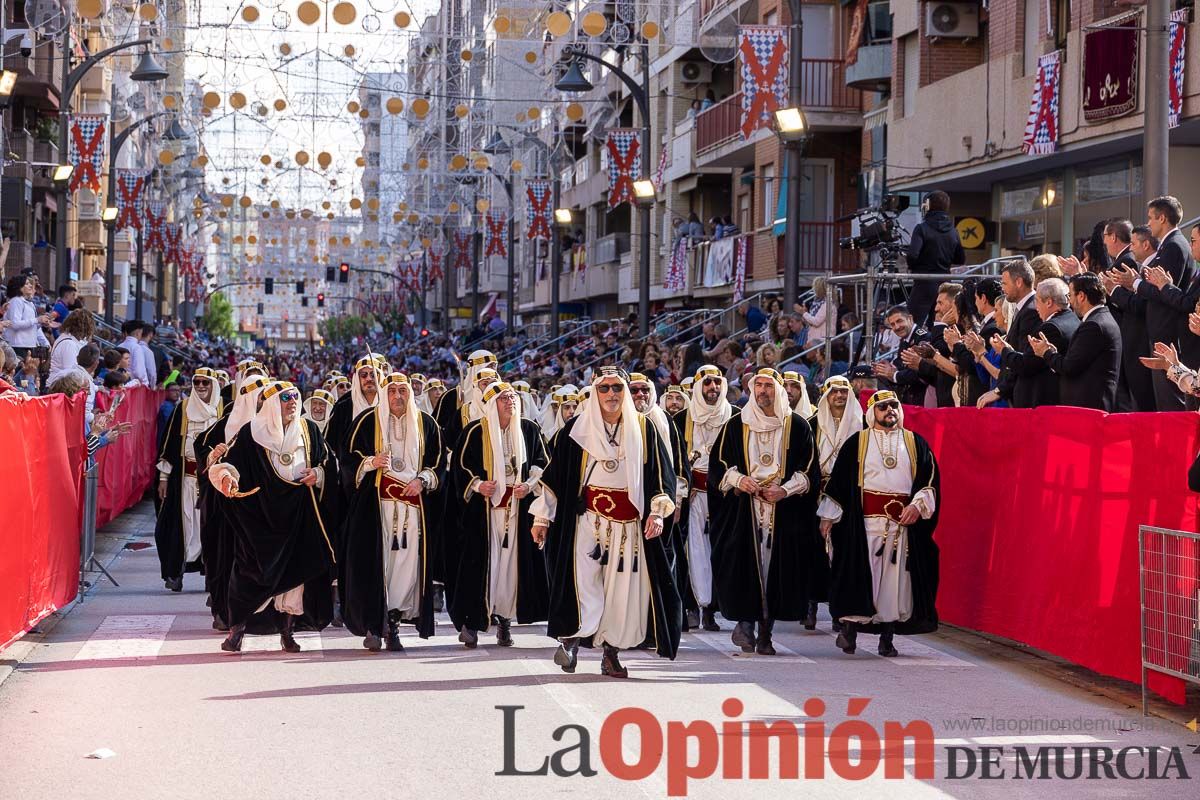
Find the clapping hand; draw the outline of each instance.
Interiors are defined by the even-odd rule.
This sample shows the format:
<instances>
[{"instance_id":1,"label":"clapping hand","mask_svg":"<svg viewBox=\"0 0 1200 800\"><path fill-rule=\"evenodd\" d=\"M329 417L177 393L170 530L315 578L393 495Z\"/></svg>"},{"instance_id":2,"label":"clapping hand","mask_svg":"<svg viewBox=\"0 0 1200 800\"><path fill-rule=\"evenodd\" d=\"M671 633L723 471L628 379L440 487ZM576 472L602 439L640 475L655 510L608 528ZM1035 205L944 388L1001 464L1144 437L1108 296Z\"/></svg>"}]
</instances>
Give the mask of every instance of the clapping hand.
<instances>
[{"instance_id":1,"label":"clapping hand","mask_svg":"<svg viewBox=\"0 0 1200 800\"><path fill-rule=\"evenodd\" d=\"M1073 255L1067 257L1057 256L1057 262L1064 275L1068 277L1076 275L1086 271L1086 269L1077 257Z\"/></svg>"},{"instance_id":2,"label":"clapping hand","mask_svg":"<svg viewBox=\"0 0 1200 800\"><path fill-rule=\"evenodd\" d=\"M878 362L874 364L874 373L877 377L881 377L887 380L894 380L897 371L895 366L888 362Z\"/></svg>"},{"instance_id":3,"label":"clapping hand","mask_svg":"<svg viewBox=\"0 0 1200 800\"><path fill-rule=\"evenodd\" d=\"M1106 293L1111 294L1116 287L1120 285L1120 284L1114 275L1112 270L1100 272L1100 279Z\"/></svg>"},{"instance_id":4,"label":"clapping hand","mask_svg":"<svg viewBox=\"0 0 1200 800\"><path fill-rule=\"evenodd\" d=\"M1156 266L1145 269L1145 280L1155 286L1156 288L1161 289L1166 285L1171 284L1172 280L1169 274L1161 267Z\"/></svg>"},{"instance_id":5,"label":"clapping hand","mask_svg":"<svg viewBox=\"0 0 1200 800\"><path fill-rule=\"evenodd\" d=\"M1153 370L1166 370L1179 363L1178 355L1174 345L1156 341L1153 348L1154 356L1148 357L1140 357L1139 361L1147 368Z\"/></svg>"},{"instance_id":6,"label":"clapping hand","mask_svg":"<svg viewBox=\"0 0 1200 800\"><path fill-rule=\"evenodd\" d=\"M1200 336L1200 313L1193 312L1189 316L1189 320L1188 324L1189 330L1192 334Z\"/></svg>"},{"instance_id":7,"label":"clapping hand","mask_svg":"<svg viewBox=\"0 0 1200 800\"><path fill-rule=\"evenodd\" d=\"M963 341L963 337L962 335L956 326L951 325L946 327L943 336L944 340L948 347L953 348Z\"/></svg>"},{"instance_id":8,"label":"clapping hand","mask_svg":"<svg viewBox=\"0 0 1200 800\"><path fill-rule=\"evenodd\" d=\"M1009 347L1009 345L1001 335L997 334L993 334L990 344L994 352L999 355L1003 353L1005 349Z\"/></svg>"},{"instance_id":9,"label":"clapping hand","mask_svg":"<svg viewBox=\"0 0 1200 800\"><path fill-rule=\"evenodd\" d=\"M914 348L908 348L900 352L900 358L903 364L910 369L914 369L918 368L922 359L920 353Z\"/></svg>"},{"instance_id":10,"label":"clapping hand","mask_svg":"<svg viewBox=\"0 0 1200 800\"><path fill-rule=\"evenodd\" d=\"M1138 277L1138 273L1134 270L1125 265L1120 265L1110 272L1115 282L1124 288L1132 290L1134 282Z\"/></svg>"},{"instance_id":11,"label":"clapping hand","mask_svg":"<svg viewBox=\"0 0 1200 800\"><path fill-rule=\"evenodd\" d=\"M1044 358L1047 352L1053 353L1057 351L1054 345L1047 340L1044 332L1040 332L1037 337L1029 336L1028 339L1031 349L1036 356L1040 358Z\"/></svg>"},{"instance_id":12,"label":"clapping hand","mask_svg":"<svg viewBox=\"0 0 1200 800\"><path fill-rule=\"evenodd\" d=\"M968 331L963 338L964 344L971 353L977 357L981 356L986 352L987 344L979 334L973 331Z\"/></svg>"}]
</instances>

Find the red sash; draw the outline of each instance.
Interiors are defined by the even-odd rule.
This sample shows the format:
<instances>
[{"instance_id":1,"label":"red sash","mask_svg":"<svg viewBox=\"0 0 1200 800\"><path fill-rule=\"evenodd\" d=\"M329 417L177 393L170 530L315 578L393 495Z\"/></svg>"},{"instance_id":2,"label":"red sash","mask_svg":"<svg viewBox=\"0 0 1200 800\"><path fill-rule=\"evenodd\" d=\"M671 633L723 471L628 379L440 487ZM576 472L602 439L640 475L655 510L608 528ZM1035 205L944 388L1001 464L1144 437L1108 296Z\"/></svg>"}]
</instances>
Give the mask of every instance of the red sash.
<instances>
[{"instance_id":1,"label":"red sash","mask_svg":"<svg viewBox=\"0 0 1200 800\"><path fill-rule=\"evenodd\" d=\"M194 459L184 459L184 475L190 477L197 477L197 463Z\"/></svg>"},{"instance_id":2,"label":"red sash","mask_svg":"<svg viewBox=\"0 0 1200 800\"><path fill-rule=\"evenodd\" d=\"M625 490L600 487L595 487L588 485L585 489L586 510L593 512L606 519L617 522L624 523L636 521L639 517L638 511L629 498L628 494Z\"/></svg>"},{"instance_id":3,"label":"red sash","mask_svg":"<svg viewBox=\"0 0 1200 800\"><path fill-rule=\"evenodd\" d=\"M696 491L707 491L707 472L692 470L692 488Z\"/></svg>"},{"instance_id":4,"label":"red sash","mask_svg":"<svg viewBox=\"0 0 1200 800\"><path fill-rule=\"evenodd\" d=\"M863 490L863 508L865 517L885 517L897 523L900 521L900 516L909 501L909 496L905 494L875 492Z\"/></svg>"},{"instance_id":5,"label":"red sash","mask_svg":"<svg viewBox=\"0 0 1200 800\"><path fill-rule=\"evenodd\" d=\"M400 502L412 506L420 508L422 494L410 497L403 494L407 483L384 473L381 477L378 489L380 499Z\"/></svg>"}]
</instances>

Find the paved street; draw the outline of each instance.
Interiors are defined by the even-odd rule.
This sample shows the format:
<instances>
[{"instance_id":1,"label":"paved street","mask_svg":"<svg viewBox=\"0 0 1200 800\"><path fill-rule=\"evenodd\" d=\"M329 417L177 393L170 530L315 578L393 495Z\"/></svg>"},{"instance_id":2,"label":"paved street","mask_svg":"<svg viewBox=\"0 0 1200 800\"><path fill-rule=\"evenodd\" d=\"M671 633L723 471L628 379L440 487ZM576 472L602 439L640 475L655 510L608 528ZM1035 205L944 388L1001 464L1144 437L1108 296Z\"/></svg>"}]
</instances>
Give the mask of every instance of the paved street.
<instances>
[{"instance_id":1,"label":"paved street","mask_svg":"<svg viewBox=\"0 0 1200 800\"><path fill-rule=\"evenodd\" d=\"M648 779L628 784L609 775L599 756L599 732L605 716L626 705L647 708L661 721L724 720L720 704L732 696L745 704L740 720L801 720L806 699L819 696L826 704L827 732L845 719L848 697L871 698L862 717L882 731L884 721L928 720L936 734L936 781L884 780L882 765L866 783L906 797L1125 797L1164 789L1176 798L1190 795L1176 784L1111 781L946 780L946 746L1065 744L1195 746L1196 736L1180 726L1151 718L1147 732L1139 710L1059 681L1038 660L958 632L900 641L901 658L878 658L867 636L853 658L836 651L826 621L818 633L783 624L776 658L741 656L723 634L685 635L679 658L671 664L641 653L628 654L630 681L602 679L596 654L586 652L577 675L567 676L551 663L552 646L536 626L517 628L515 648L500 651L489 639L474 653L461 648L444 618L436 638L424 642L407 633L404 654L368 654L354 637L339 629L299 636L302 654L282 654L275 637L248 638L246 652L235 656L219 651L220 635L210 629L199 576L189 576L182 595L163 592L144 505L141 513L118 523L106 546L133 545L112 562L119 589L104 582L41 640L0 688L0 765L4 797L141 798L284 798L328 796L480 796L500 788L531 799L590 789L604 796L666 796L668 775L663 765ZM577 743L577 733L554 742L553 729L572 723L589 729L594 777L495 777L504 768L503 717L496 705L525 706L516 716L516 768L531 771L554 751ZM825 779L808 781L692 780L688 796L729 798L773 796L861 796L864 786L838 778L827 765ZM1002 726L1050 720L1093 725L1093 733L1019 734ZM625 739L625 759L637 762L637 736ZM1190 774L1200 768L1189 747L1182 756ZM107 759L85 758L102 747L115 753ZM568 769L579 763L575 752L564 759Z\"/></svg>"}]
</instances>

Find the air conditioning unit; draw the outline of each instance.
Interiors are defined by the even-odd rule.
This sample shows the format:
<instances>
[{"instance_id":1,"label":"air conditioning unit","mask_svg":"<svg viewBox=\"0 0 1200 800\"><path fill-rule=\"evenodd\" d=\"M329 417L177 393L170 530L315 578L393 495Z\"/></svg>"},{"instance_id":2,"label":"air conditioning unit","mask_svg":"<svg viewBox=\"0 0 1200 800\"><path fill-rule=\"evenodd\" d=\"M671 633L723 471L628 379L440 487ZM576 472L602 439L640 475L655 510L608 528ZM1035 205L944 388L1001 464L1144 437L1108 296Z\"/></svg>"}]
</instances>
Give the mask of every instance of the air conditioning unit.
<instances>
[{"instance_id":1,"label":"air conditioning unit","mask_svg":"<svg viewBox=\"0 0 1200 800\"><path fill-rule=\"evenodd\" d=\"M78 218L82 221L93 221L102 219L104 204L100 196L87 189L82 189L78 192L76 200L78 211Z\"/></svg>"},{"instance_id":2,"label":"air conditioning unit","mask_svg":"<svg viewBox=\"0 0 1200 800\"><path fill-rule=\"evenodd\" d=\"M689 62L684 62L681 68L681 75L683 83L688 84L706 83L711 82L713 71L713 64L691 61Z\"/></svg>"},{"instance_id":3,"label":"air conditioning unit","mask_svg":"<svg viewBox=\"0 0 1200 800\"><path fill-rule=\"evenodd\" d=\"M927 2L925 6L926 10L926 20L925 33L928 38L974 38L979 36L979 7L977 3L969 2Z\"/></svg>"}]
</instances>

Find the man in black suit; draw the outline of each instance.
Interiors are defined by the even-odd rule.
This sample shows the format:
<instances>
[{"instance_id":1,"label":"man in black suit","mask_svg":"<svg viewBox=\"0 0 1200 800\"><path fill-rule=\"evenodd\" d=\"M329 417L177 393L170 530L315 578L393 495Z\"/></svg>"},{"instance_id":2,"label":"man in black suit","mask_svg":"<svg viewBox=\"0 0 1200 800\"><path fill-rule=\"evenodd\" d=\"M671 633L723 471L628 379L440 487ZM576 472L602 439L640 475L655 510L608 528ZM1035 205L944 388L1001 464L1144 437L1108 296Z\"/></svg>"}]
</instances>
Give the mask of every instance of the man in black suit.
<instances>
[{"instance_id":1,"label":"man in black suit","mask_svg":"<svg viewBox=\"0 0 1200 800\"><path fill-rule=\"evenodd\" d=\"M1070 304L1080 322L1066 349L1058 347L1044 334L1030 342L1034 355L1044 360L1050 370L1059 380L1059 403L1064 405L1098 409L1107 412L1116 411L1118 379L1122 356L1121 331L1105 304L1105 294L1098 276L1091 273L1083 273L1070 278Z\"/></svg>"},{"instance_id":2,"label":"man in black suit","mask_svg":"<svg viewBox=\"0 0 1200 800\"><path fill-rule=\"evenodd\" d=\"M1045 360L1037 356L1033 346L1034 341L1046 341L1061 351L1066 352L1073 335L1079 326L1079 319L1070 309L1067 284L1061 278L1048 278L1039 283L1036 290L1034 304L1041 323L1036 332L1027 336L1026 341L1018 343L1010 336L1001 357L1002 364L1017 376L1019 386L1025 387L1024 391L1032 390L1029 407L1060 404L1058 377L1050 371ZM1017 344L1024 345L1020 350L1013 348Z\"/></svg>"},{"instance_id":3,"label":"man in black suit","mask_svg":"<svg viewBox=\"0 0 1200 800\"><path fill-rule=\"evenodd\" d=\"M930 335L926 330L914 324L912 316L906 305L900 304L888 309L884 316L885 323L900 341L899 349L891 362L882 361L874 364L875 376L889 382L904 404L923 405L927 385L916 370L906 367L903 362L902 356L905 351L921 343L930 341Z\"/></svg>"},{"instance_id":4,"label":"man in black suit","mask_svg":"<svg viewBox=\"0 0 1200 800\"><path fill-rule=\"evenodd\" d=\"M1147 412L1156 410L1151 373L1138 359L1150 355L1150 342L1146 327L1146 301L1110 280L1104 280L1105 288L1111 287L1109 309L1120 328L1122 340L1122 360L1118 391L1118 410L1123 411L1138 411ZM1112 262L1111 270L1139 272L1141 266L1132 251L1133 223L1121 218L1112 218L1106 224L1103 237L1104 244Z\"/></svg>"},{"instance_id":5,"label":"man in black suit","mask_svg":"<svg viewBox=\"0 0 1200 800\"><path fill-rule=\"evenodd\" d=\"M1007 337L994 334L989 342L995 351L1001 354L1001 375L997 390L1000 399L1007 400L1012 407L1027 408L1035 407L1036 380L1023 378L1010 366L1019 356L1029 352L1028 338L1036 333L1042 323L1034 301L1034 272L1026 260L1007 262L1001 273L1001 285L1006 299L1016 307L1009 322Z\"/></svg>"},{"instance_id":6,"label":"man in black suit","mask_svg":"<svg viewBox=\"0 0 1200 800\"><path fill-rule=\"evenodd\" d=\"M1146 301L1146 324L1149 341L1176 343L1184 360L1190 363L1200 360L1200 337L1188 337L1187 318L1200 298L1200 287L1188 240L1177 228L1184 214L1181 204L1173 196L1161 196L1147 203L1148 227L1160 243L1156 253L1143 277L1134 275L1127 269L1112 273L1120 285ZM1151 377L1157 411L1184 410L1185 406L1183 396L1164 374L1154 371Z\"/></svg>"},{"instance_id":7,"label":"man in black suit","mask_svg":"<svg viewBox=\"0 0 1200 800\"><path fill-rule=\"evenodd\" d=\"M961 284L946 282L939 286L936 300L934 305L935 319L930 335L930 342L926 345L909 348L900 355L905 366L916 371L923 381L935 388L937 407L954 407L954 389L957 379L937 366L935 355L940 355L947 359L951 358L951 350L946 338L947 331L957 323L957 299L962 290Z\"/></svg>"}]
</instances>

